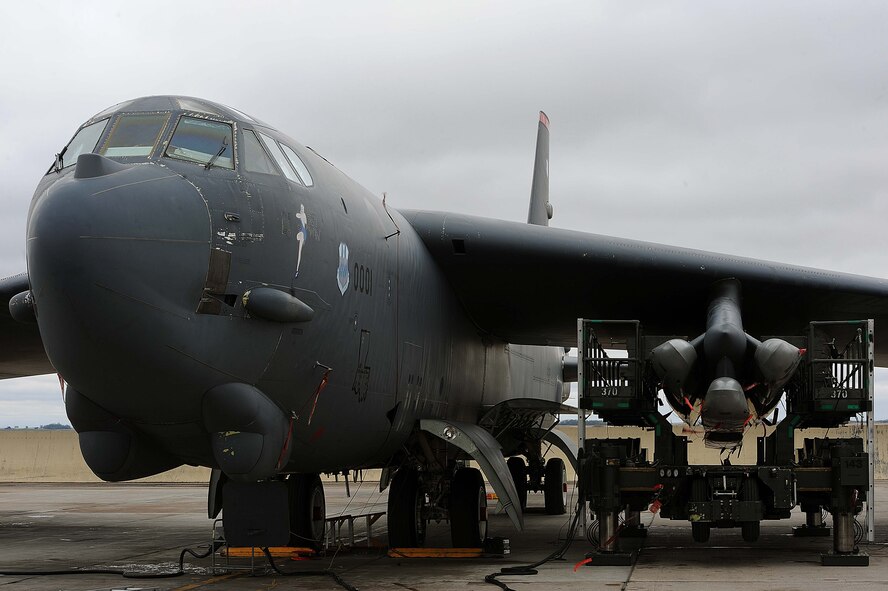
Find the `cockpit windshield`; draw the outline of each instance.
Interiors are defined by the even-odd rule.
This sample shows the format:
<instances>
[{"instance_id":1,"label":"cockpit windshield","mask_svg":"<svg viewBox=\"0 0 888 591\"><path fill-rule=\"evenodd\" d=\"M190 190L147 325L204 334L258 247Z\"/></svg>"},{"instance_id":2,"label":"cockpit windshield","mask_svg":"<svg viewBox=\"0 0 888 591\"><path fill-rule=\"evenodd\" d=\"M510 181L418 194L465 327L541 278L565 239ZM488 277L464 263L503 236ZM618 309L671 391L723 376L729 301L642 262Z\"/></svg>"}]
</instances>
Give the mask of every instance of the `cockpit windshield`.
<instances>
[{"instance_id":1,"label":"cockpit windshield","mask_svg":"<svg viewBox=\"0 0 888 591\"><path fill-rule=\"evenodd\" d=\"M150 156L153 152L170 116L168 113L125 113L120 115L115 122L109 135L99 153L107 157L146 156Z\"/></svg>"},{"instance_id":2,"label":"cockpit windshield","mask_svg":"<svg viewBox=\"0 0 888 591\"><path fill-rule=\"evenodd\" d=\"M200 100L183 97L156 96L137 99L110 107L83 125L56 157L54 162L47 172L59 172L76 164L79 156L86 153L94 153L109 158L120 158L129 163L142 162L159 156L176 159L210 168L234 170L236 165L236 127L227 108ZM266 173L278 174L271 162L266 162ZM258 143L253 135L254 143Z\"/></svg>"},{"instance_id":3,"label":"cockpit windshield","mask_svg":"<svg viewBox=\"0 0 888 591\"><path fill-rule=\"evenodd\" d=\"M208 168L212 166L230 169L234 169L232 134L231 124L197 118L184 116L180 120L166 150L166 156L202 164Z\"/></svg>"},{"instance_id":4,"label":"cockpit windshield","mask_svg":"<svg viewBox=\"0 0 888 591\"><path fill-rule=\"evenodd\" d=\"M108 120L107 118L89 125L80 129L59 156L59 168L65 168L75 164L79 155L87 153L93 152L99 139L107 124Z\"/></svg>"}]
</instances>

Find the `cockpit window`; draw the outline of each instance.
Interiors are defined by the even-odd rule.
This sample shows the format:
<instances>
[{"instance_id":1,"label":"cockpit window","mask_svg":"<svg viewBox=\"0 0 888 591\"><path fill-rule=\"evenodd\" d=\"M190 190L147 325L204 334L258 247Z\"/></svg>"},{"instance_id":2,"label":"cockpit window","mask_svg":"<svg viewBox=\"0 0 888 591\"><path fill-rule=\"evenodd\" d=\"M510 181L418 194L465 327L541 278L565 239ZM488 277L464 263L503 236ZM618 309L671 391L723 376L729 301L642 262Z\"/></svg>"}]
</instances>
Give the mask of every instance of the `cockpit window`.
<instances>
[{"instance_id":1,"label":"cockpit window","mask_svg":"<svg viewBox=\"0 0 888 591\"><path fill-rule=\"evenodd\" d=\"M206 113L216 115L222 115L217 110L210 108L210 106L199 100L184 97L182 98L178 98L177 100L181 109L198 113Z\"/></svg>"},{"instance_id":2,"label":"cockpit window","mask_svg":"<svg viewBox=\"0 0 888 591\"><path fill-rule=\"evenodd\" d=\"M288 179L299 184L303 184L276 141L272 138L260 132L259 136L271 155L275 160L283 173Z\"/></svg>"},{"instance_id":3,"label":"cockpit window","mask_svg":"<svg viewBox=\"0 0 888 591\"><path fill-rule=\"evenodd\" d=\"M124 113L117 118L108 137L100 151L101 154L107 157L145 156L150 156L153 151L170 115L169 113Z\"/></svg>"},{"instance_id":4,"label":"cockpit window","mask_svg":"<svg viewBox=\"0 0 888 591\"><path fill-rule=\"evenodd\" d=\"M279 144L292 165L301 178L303 182L306 186L313 186L313 180L307 168L301 159L296 153L295 151L285 144Z\"/></svg>"},{"instance_id":5,"label":"cockpit window","mask_svg":"<svg viewBox=\"0 0 888 591\"><path fill-rule=\"evenodd\" d=\"M60 168L64 168L76 164L77 159L80 154L93 152L100 137L108 123L108 119L104 119L80 129L66 147L61 153L61 164Z\"/></svg>"},{"instance_id":6,"label":"cockpit window","mask_svg":"<svg viewBox=\"0 0 888 591\"><path fill-rule=\"evenodd\" d=\"M212 166L230 169L234 168L232 133L232 128L231 124L184 116L179 121L165 154L170 157L206 165L208 169Z\"/></svg>"},{"instance_id":7,"label":"cockpit window","mask_svg":"<svg viewBox=\"0 0 888 591\"><path fill-rule=\"evenodd\" d=\"M119 103L107 108L93 116L93 119L102 117L106 117L116 112L124 110L135 101L131 100Z\"/></svg>"},{"instance_id":8,"label":"cockpit window","mask_svg":"<svg viewBox=\"0 0 888 591\"><path fill-rule=\"evenodd\" d=\"M248 129L243 131L243 137L244 141L243 145L244 155L243 166L246 171L277 175L275 168L253 131Z\"/></svg>"}]
</instances>

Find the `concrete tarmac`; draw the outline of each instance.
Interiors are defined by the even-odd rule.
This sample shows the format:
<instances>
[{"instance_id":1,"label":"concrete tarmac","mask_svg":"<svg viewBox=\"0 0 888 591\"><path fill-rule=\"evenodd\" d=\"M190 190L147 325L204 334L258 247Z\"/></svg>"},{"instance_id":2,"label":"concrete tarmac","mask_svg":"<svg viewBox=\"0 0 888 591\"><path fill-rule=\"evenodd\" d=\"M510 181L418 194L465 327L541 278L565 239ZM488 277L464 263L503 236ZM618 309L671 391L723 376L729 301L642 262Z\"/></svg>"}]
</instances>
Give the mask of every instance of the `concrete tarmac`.
<instances>
[{"instance_id":1,"label":"concrete tarmac","mask_svg":"<svg viewBox=\"0 0 888 591\"><path fill-rule=\"evenodd\" d=\"M206 492L204 486L125 484L0 484L0 571L113 568L139 574L176 571L180 549L187 547L201 550L210 543L213 522L206 517ZM640 542L624 541L625 547L639 547L637 562L629 567L589 566L574 567L592 547L585 539L575 539L563 560L546 563L535 576L506 576L500 579L516 590L620 589L629 591L764 590L840 589L853 591L883 587L888 579L888 509L880 511L878 500L888 498L888 481L877 481L876 543L860 547L871 556L869 567L820 567L820 553L831 549L831 538L793 538L790 527L804 522L799 511L789 520L763 523L761 540L755 544L743 543L738 529L713 530L709 545L694 544L687 522L672 522L644 512L642 522L651 524L648 537ZM383 549L386 534L384 517L374 528L370 546L360 519L356 528L356 547L307 561L277 560L278 568L290 572L331 569L359 590L406 590L497 589L483 582L484 576L506 566L524 564L543 558L563 543L570 516L546 516L542 511L542 495L530 494L525 532L516 533L505 515L491 515L490 535L510 538L511 555L501 558L451 559L388 558ZM214 574L211 559L198 560L188 557L185 576L168 579L126 579L115 575L0 576L0 589L44 591L150 590L341 589L328 577L283 577L269 572L263 559L257 560L254 571L229 569L250 566L250 559L234 560L227 566L221 558ZM346 497L344 483L326 483L328 516L385 510L386 493L379 494L376 482L352 483L352 498ZM446 524L431 524L427 546L449 546L449 532Z\"/></svg>"}]
</instances>

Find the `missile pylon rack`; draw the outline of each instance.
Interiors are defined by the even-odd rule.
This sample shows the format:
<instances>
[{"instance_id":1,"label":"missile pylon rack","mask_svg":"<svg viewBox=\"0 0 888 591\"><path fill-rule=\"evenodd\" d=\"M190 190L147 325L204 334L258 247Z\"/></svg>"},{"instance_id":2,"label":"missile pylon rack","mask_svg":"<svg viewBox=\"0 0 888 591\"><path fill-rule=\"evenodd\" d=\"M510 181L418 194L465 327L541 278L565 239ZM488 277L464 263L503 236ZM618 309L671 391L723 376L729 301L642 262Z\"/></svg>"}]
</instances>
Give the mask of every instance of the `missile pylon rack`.
<instances>
[{"instance_id":1,"label":"missile pylon rack","mask_svg":"<svg viewBox=\"0 0 888 591\"><path fill-rule=\"evenodd\" d=\"M806 526L794 528L795 536L833 536L833 551L821 555L822 565L867 566L870 558L857 547L860 540L874 540L874 432L873 421L874 321L811 322L805 335L780 337L806 351L793 377L786 386L786 415L765 436L758 436L755 465L697 465L688 463L688 437L677 434L658 408L658 380L650 366L650 350L674 336L646 336L638 320L578 320L579 441L581 490L595 519L588 527L597 543L590 565L631 564L633 554L621 551L620 538L645 536L638 517L640 512L656 506L662 518L690 521L693 540L707 543L712 528L739 528L744 541L753 542L759 538L761 520L788 519L796 506L806 514ZM636 426L653 431L653 450L642 449L641 438L586 439L584 418L592 412L611 425ZM867 419L861 437L805 437L811 428L833 428L847 424L863 412ZM823 523L824 510L832 514L832 529ZM865 526L856 519L866 507ZM802 434L801 447L796 448L796 432Z\"/></svg>"}]
</instances>

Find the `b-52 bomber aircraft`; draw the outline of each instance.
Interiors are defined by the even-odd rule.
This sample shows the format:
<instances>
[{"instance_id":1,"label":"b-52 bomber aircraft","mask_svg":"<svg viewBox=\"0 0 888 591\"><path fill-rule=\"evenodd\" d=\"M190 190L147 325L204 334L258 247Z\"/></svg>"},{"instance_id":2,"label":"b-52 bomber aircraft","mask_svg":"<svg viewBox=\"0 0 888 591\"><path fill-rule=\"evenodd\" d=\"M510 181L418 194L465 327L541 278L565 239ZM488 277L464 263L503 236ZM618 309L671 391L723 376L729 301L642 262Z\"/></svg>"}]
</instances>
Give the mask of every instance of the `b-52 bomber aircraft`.
<instances>
[{"instance_id":1,"label":"b-52 bomber aircraft","mask_svg":"<svg viewBox=\"0 0 888 591\"><path fill-rule=\"evenodd\" d=\"M577 343L577 318L634 318L655 334L686 335L662 343L651 356L668 400L681 413L700 408L704 430L715 444L730 445L771 411L804 351L781 339L758 340L750 335L794 334L813 319L871 318L888 325L888 281L547 227L553 211L548 198L548 119L541 113L527 225L459 214L394 209L349 178L320 155L259 120L221 104L189 97L153 96L121 103L88 119L56 157L34 192L27 223L27 273L0 282L9 313L0 317L2 378L57 372L67 385L64 403L88 466L104 481L132 480L186 464L213 468L209 494L211 517L223 508L228 542L257 546L320 542L324 529L324 493L319 474L362 468L383 468L381 486L389 486L388 541L395 547L421 546L428 521L448 519L456 546L479 546L486 535L486 499L483 475L465 461L476 460L517 528L522 526L528 489L542 491L549 513L565 512L565 466L559 458L543 463L542 444L548 441L575 458L576 446L551 428L578 370L564 352ZM888 362L888 344L877 349L877 362Z\"/></svg>"}]
</instances>

